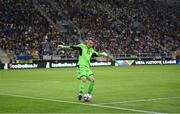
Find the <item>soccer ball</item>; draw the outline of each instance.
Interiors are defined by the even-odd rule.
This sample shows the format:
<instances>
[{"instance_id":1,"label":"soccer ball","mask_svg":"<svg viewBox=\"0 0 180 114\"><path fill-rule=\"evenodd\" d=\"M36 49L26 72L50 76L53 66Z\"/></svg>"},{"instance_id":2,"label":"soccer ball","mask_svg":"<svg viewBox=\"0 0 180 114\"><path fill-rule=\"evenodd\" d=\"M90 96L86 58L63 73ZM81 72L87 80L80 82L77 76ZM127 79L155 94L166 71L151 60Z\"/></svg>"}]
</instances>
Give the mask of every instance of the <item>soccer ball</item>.
<instances>
[{"instance_id":1,"label":"soccer ball","mask_svg":"<svg viewBox=\"0 0 180 114\"><path fill-rule=\"evenodd\" d=\"M85 94L84 97L84 101L87 102L91 101L92 97L92 95L90 94Z\"/></svg>"}]
</instances>

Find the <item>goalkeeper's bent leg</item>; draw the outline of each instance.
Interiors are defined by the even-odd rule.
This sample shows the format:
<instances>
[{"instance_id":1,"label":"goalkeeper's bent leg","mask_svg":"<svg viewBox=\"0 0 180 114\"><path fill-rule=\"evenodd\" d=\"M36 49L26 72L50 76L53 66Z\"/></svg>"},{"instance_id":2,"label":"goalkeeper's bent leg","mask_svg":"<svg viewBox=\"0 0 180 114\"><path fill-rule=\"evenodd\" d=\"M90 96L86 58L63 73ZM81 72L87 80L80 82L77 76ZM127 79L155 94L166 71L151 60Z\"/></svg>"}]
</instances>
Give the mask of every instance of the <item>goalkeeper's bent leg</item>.
<instances>
[{"instance_id":1,"label":"goalkeeper's bent leg","mask_svg":"<svg viewBox=\"0 0 180 114\"><path fill-rule=\"evenodd\" d=\"M81 81L79 89L79 92L78 99L81 100L83 96L83 91L85 86L86 80L86 79L87 78L83 77L82 76Z\"/></svg>"},{"instance_id":2,"label":"goalkeeper's bent leg","mask_svg":"<svg viewBox=\"0 0 180 114\"><path fill-rule=\"evenodd\" d=\"M91 76L89 80L90 82L88 89L88 93L91 94L93 90L94 86L95 79L94 76Z\"/></svg>"}]
</instances>

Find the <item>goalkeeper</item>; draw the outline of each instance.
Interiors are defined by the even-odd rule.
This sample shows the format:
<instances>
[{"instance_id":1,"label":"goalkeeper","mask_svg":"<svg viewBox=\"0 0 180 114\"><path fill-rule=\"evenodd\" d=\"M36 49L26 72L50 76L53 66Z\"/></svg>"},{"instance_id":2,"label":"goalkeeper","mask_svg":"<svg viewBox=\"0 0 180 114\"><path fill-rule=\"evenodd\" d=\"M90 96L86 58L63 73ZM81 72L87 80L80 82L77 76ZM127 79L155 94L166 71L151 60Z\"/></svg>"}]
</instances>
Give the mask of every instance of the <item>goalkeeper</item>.
<instances>
[{"instance_id":1,"label":"goalkeeper","mask_svg":"<svg viewBox=\"0 0 180 114\"><path fill-rule=\"evenodd\" d=\"M91 94L93 90L95 79L94 75L90 68L90 61L91 57L95 57L106 56L108 55L104 52L100 53L96 52L93 48L94 43L94 39L92 37L88 37L88 38L85 43L86 44L82 43L81 43L77 45L70 46L58 45L58 48L64 49L79 50L79 59L77 65L77 72L78 74L77 79L81 80L80 84L79 91L78 99L81 100L83 96L83 91L85 87L86 80L89 80L90 82L88 89L88 94Z\"/></svg>"}]
</instances>

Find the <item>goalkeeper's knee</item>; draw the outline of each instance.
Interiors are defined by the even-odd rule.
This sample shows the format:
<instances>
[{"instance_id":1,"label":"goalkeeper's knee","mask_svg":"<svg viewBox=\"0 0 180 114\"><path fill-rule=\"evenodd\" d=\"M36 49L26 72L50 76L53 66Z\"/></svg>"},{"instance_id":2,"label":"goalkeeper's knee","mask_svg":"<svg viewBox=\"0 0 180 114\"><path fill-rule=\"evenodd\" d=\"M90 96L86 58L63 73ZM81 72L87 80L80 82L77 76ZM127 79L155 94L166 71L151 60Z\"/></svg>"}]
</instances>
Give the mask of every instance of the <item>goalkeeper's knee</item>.
<instances>
[{"instance_id":1,"label":"goalkeeper's knee","mask_svg":"<svg viewBox=\"0 0 180 114\"><path fill-rule=\"evenodd\" d=\"M83 77L81 78L81 82L86 83L86 79L87 78Z\"/></svg>"},{"instance_id":2,"label":"goalkeeper's knee","mask_svg":"<svg viewBox=\"0 0 180 114\"><path fill-rule=\"evenodd\" d=\"M95 81L95 77L93 76L88 80L92 83L96 82Z\"/></svg>"}]
</instances>

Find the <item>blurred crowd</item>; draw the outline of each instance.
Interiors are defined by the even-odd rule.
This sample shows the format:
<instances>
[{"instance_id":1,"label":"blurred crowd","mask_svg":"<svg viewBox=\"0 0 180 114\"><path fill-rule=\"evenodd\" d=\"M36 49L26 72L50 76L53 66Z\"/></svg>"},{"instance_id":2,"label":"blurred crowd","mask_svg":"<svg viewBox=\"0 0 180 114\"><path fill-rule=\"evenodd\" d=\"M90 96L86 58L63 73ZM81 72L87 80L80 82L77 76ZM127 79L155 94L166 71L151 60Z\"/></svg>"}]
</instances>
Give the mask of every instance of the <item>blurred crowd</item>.
<instances>
[{"instance_id":1,"label":"blurred crowd","mask_svg":"<svg viewBox=\"0 0 180 114\"><path fill-rule=\"evenodd\" d=\"M29 55L41 57L44 55L59 55L67 57L73 57L78 53L75 51L60 51L56 49L58 44L62 44L71 45L78 44L81 40L85 40L87 36L92 36L96 39L95 48L98 51L106 51L110 54L118 57L124 55L130 54L131 55L136 55L146 53L162 54L169 55L173 51L180 50L180 9L179 4L175 3L171 5L161 1L145 0L109 0L111 1L103 0L33 0L23 0L19 1L9 0L0 0L0 48L13 55Z\"/></svg>"}]
</instances>

